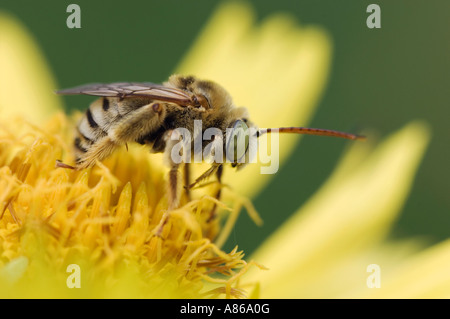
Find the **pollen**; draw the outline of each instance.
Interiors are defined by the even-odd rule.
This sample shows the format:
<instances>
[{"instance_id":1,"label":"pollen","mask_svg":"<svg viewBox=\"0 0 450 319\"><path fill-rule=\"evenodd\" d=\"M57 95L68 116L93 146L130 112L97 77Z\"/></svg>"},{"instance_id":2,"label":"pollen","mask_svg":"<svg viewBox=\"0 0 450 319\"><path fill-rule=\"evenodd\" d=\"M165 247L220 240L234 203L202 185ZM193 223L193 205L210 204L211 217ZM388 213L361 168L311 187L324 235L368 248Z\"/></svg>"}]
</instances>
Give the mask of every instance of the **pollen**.
<instances>
[{"instance_id":1,"label":"pollen","mask_svg":"<svg viewBox=\"0 0 450 319\"><path fill-rule=\"evenodd\" d=\"M74 161L72 129L75 121L63 114L57 114L41 127L33 125L20 118L0 123L0 297L82 297L195 298L216 297L241 298L251 293L252 287L240 287L240 279L251 266L262 267L251 261L245 261L243 252L236 248L227 253L220 248L242 206L249 206L251 212L255 214L250 204L238 196L233 209L212 197L208 187L203 188L200 194L191 200L184 196L179 209L167 212L167 172L161 165L153 164L151 155L141 146L133 146L127 151L125 147L91 168L79 170L70 168ZM74 289L68 283L72 264L78 265L81 278L80 288ZM210 220L210 213L217 206L223 208L217 219ZM225 224L223 233L221 224Z\"/></svg>"}]
</instances>

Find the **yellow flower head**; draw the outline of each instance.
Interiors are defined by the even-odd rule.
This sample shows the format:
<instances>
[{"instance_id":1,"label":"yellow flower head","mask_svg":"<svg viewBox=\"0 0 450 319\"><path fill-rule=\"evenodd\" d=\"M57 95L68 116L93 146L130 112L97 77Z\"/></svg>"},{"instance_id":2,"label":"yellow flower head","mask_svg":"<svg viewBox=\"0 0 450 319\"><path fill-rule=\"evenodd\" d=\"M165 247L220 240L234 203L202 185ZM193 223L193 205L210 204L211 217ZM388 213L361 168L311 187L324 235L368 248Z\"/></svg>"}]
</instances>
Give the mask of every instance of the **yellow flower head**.
<instances>
[{"instance_id":1,"label":"yellow flower head","mask_svg":"<svg viewBox=\"0 0 450 319\"><path fill-rule=\"evenodd\" d=\"M73 162L73 128L77 119L57 112L60 102L53 92L56 87L36 46L21 26L12 18L0 14L0 178L0 297L97 298L135 297L140 298L262 297L281 298L314 297L448 297L450 278L447 271L449 244L445 243L410 259L408 255L421 247L415 242L390 244L386 236L410 189L414 175L429 139L428 129L420 122L409 124L374 148L368 143L353 146L346 154L334 173L321 189L257 250L250 262L237 247L228 252L221 250L243 205L257 224L262 224L248 197L255 195L269 180L272 175L261 175L259 164L250 165L238 173L225 171L224 185L212 184L197 190L192 200L184 196L178 209L171 211L169 220L162 217L167 213L167 170L162 164L161 158L136 145L124 147L92 168L72 171L56 161ZM226 3L218 9L176 71L216 81L228 90L238 104L248 107L252 120L261 127L297 126L307 124L327 80L331 51L330 38L319 27L300 27L287 15L271 16L259 25L255 25L251 9L244 4ZM387 269L383 289L367 291L364 268L370 263L378 263ZM280 165L288 157L298 137L287 136L280 151ZM219 201L212 196L220 186L224 191L224 201ZM211 220L209 212L216 206L221 209L219 218ZM18 100L14 98L19 87L30 98ZM421 280L415 280L416 268L428 274Z\"/></svg>"},{"instance_id":2,"label":"yellow flower head","mask_svg":"<svg viewBox=\"0 0 450 319\"><path fill-rule=\"evenodd\" d=\"M3 60L11 60L11 72L18 80L28 77L28 73L45 74L48 82L40 82L45 88L35 88L31 83L27 84L44 96L42 100L35 100L33 105L2 113L0 132L1 153L0 216L1 265L0 280L7 289L0 292L5 296L59 297L64 296L103 297L134 296L141 297L188 297L211 296L242 297L254 288L239 286L239 279L254 262L248 262L243 259L244 254L235 248L227 254L219 248L225 241L242 206L246 206L251 216L257 223L261 223L250 202L236 191L228 192L228 201L234 202L231 208L209 196L214 185L204 190L192 201L183 198L179 209L171 212L167 223L163 217L167 210L166 171L161 165L160 157L152 155L151 161L142 147L131 145L116 152L109 158L91 169L76 171L55 164L56 159L71 163L73 159L72 145L74 120L62 114L53 115L44 125L42 119L29 118L42 104L51 105L53 81L45 69L36 71L31 68L24 68L5 50ZM303 106L291 108L293 114L308 114L324 80L314 81L313 74L323 79L323 71L318 72L327 56L319 45L315 47L314 43L323 43L326 50L326 38L319 32L308 32L302 37L294 23L285 17L274 17L259 28L252 27L251 10L245 6L232 4L221 7L178 71L208 77L228 85L237 100L262 107L273 102L268 95L267 102L246 99L246 96L261 96L260 88L266 85L276 85L269 78L239 93L238 86L231 84L224 69L215 71L226 78L203 73L209 61L202 58L203 69L197 66L194 58L203 55L195 52L204 45L218 49L216 53L209 51L210 61L225 68L232 55L236 58L228 66L229 75L237 76L258 70L267 63L268 56L285 65L272 66L266 73L283 72L292 86L278 87L288 108L299 101L292 93L304 92ZM3 32L9 36L5 42L15 51L27 52L36 60L42 60L24 31L12 19L6 18ZM221 56L219 47L210 43L211 32L228 35L229 55ZM211 220L209 212L216 206L231 214L222 230L219 219ZM268 50L278 35L290 30L292 34L277 50ZM261 57L252 70L244 68L252 57ZM18 102L4 99L1 103L3 111ZM235 19L230 30L222 30L227 19ZM76 283L77 270L82 273L82 283ZM80 285L82 290L69 290L69 285ZM18 85L5 80L3 88ZM311 78L299 71L307 67ZM245 46L248 39L258 50ZM273 118L272 125L281 124L282 120ZM248 185L247 190L257 190L255 185ZM34 49L25 51L23 43ZM66 283L69 277L75 281Z\"/></svg>"},{"instance_id":3,"label":"yellow flower head","mask_svg":"<svg viewBox=\"0 0 450 319\"><path fill-rule=\"evenodd\" d=\"M21 119L1 123L0 136L1 167L0 174L1 213L0 228L0 241L2 245L2 264L6 266L1 273L0 280L13 283L17 290L1 291L5 295L19 293L23 296L66 296L69 291L65 286L69 264L82 265L84 297L110 296L161 297L184 297L207 296L223 294L236 297L245 295L243 291L235 287L236 280L250 266L242 258L244 254L236 249L227 254L212 243L219 230L217 221L210 221L206 212L211 210L213 205L224 205L207 196L188 202L171 213L171 217L165 225L161 225L162 217L167 208L165 172L152 166L140 148L132 147L117 152L112 156L92 169L77 171L55 166L55 159L66 158L71 154L72 137L68 130L72 125L64 115L60 114L53 117L45 126L45 130L32 125ZM204 292L203 281L215 283L217 287ZM24 274L17 274L17 282L12 275L19 267ZM224 274L222 279L214 278L214 274ZM155 234L160 227L164 227L160 235ZM132 285L139 283L137 290Z\"/></svg>"}]
</instances>

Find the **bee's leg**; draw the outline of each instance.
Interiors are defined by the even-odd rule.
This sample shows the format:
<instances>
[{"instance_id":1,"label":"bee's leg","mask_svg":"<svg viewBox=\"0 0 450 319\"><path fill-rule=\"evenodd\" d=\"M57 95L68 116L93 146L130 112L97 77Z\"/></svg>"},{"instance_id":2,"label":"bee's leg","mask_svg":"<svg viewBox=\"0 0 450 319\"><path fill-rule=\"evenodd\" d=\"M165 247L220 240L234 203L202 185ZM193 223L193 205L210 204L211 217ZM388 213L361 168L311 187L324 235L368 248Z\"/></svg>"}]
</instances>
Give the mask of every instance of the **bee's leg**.
<instances>
[{"instance_id":1,"label":"bee's leg","mask_svg":"<svg viewBox=\"0 0 450 319\"><path fill-rule=\"evenodd\" d=\"M181 192L179 187L180 183L179 164L173 164L169 172L168 199L168 211L164 213L161 219L158 230L155 235L161 237L163 229L167 222L170 216L170 212L178 207L180 198L180 194Z\"/></svg>"},{"instance_id":2,"label":"bee's leg","mask_svg":"<svg viewBox=\"0 0 450 319\"><path fill-rule=\"evenodd\" d=\"M97 141L77 159L77 168L80 169L87 168L95 165L96 161L100 161L110 155L118 145L117 143L113 141L107 136Z\"/></svg>"},{"instance_id":3,"label":"bee's leg","mask_svg":"<svg viewBox=\"0 0 450 319\"><path fill-rule=\"evenodd\" d=\"M68 164L63 163L62 161L57 159L55 165L56 168L61 168L72 169L72 170L76 169L75 167Z\"/></svg>"},{"instance_id":4,"label":"bee's leg","mask_svg":"<svg viewBox=\"0 0 450 319\"><path fill-rule=\"evenodd\" d=\"M179 171L180 166L183 161L178 158L172 158L176 153L172 154L173 148L182 140L177 131L168 131L165 138L166 142L163 155L165 163L170 167L168 185L168 209L171 210L178 208L180 198L181 190L181 175ZM177 156L183 156L179 152Z\"/></svg>"},{"instance_id":5,"label":"bee's leg","mask_svg":"<svg viewBox=\"0 0 450 319\"><path fill-rule=\"evenodd\" d=\"M223 165L221 164L216 164L218 163L214 164L206 171L193 182L195 183L190 184L187 188L192 188L197 184L203 180L207 178L214 173L216 173L217 178L220 185L222 175L223 173ZM214 202L213 210L212 208L208 221L209 222L215 218L217 206ZM215 195L215 199L220 199L221 193L221 188L219 184L219 188Z\"/></svg>"},{"instance_id":6,"label":"bee's leg","mask_svg":"<svg viewBox=\"0 0 450 319\"><path fill-rule=\"evenodd\" d=\"M167 222L170 216L170 212L178 207L180 198L181 190L181 185L180 181L181 181L179 169L180 164L173 161L171 156L171 152L174 145L180 141L168 139L165 146L164 155L165 162L169 165L170 168L168 182L168 211L163 214L159 227L156 233L157 236L161 236L164 226ZM169 137L172 132L168 132Z\"/></svg>"},{"instance_id":7,"label":"bee's leg","mask_svg":"<svg viewBox=\"0 0 450 319\"><path fill-rule=\"evenodd\" d=\"M189 163L185 163L184 166L184 185L185 193L187 197L187 198L189 202L191 198L190 195L190 190L188 186L190 185L190 168Z\"/></svg>"},{"instance_id":8,"label":"bee's leg","mask_svg":"<svg viewBox=\"0 0 450 319\"><path fill-rule=\"evenodd\" d=\"M223 174L223 165L219 165L218 170L217 168L216 174L217 180L219 184L219 187L215 195L215 199L220 200L222 189L221 183L221 179ZM215 202L212 210L209 217L207 221L208 222L210 222L216 217L217 205Z\"/></svg>"},{"instance_id":9,"label":"bee's leg","mask_svg":"<svg viewBox=\"0 0 450 319\"><path fill-rule=\"evenodd\" d=\"M210 168L197 178L193 183L188 186L188 188L192 188L196 185L203 180L207 178L215 172L223 164L213 164Z\"/></svg>"},{"instance_id":10,"label":"bee's leg","mask_svg":"<svg viewBox=\"0 0 450 319\"><path fill-rule=\"evenodd\" d=\"M157 101L146 105L142 106L137 109L130 112L120 118L109 131L108 134L113 140L124 144L128 142L139 141L144 136L151 132L155 132L163 123L166 113L166 104Z\"/></svg>"},{"instance_id":11,"label":"bee's leg","mask_svg":"<svg viewBox=\"0 0 450 319\"><path fill-rule=\"evenodd\" d=\"M179 164L173 164L169 172L169 205L167 209L172 210L178 207L180 198L180 189L179 185L180 183Z\"/></svg>"}]
</instances>

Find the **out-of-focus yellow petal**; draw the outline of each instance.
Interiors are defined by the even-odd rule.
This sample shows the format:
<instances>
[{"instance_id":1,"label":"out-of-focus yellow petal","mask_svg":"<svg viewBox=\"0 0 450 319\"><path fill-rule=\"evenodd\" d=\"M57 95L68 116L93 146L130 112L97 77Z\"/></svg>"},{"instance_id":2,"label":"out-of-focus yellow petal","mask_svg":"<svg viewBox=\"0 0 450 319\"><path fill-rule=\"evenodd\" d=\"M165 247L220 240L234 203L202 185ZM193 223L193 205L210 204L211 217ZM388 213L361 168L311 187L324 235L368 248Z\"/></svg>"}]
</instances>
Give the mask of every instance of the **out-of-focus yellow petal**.
<instances>
[{"instance_id":1,"label":"out-of-focus yellow petal","mask_svg":"<svg viewBox=\"0 0 450 319\"><path fill-rule=\"evenodd\" d=\"M410 190L414 176L429 139L428 129L422 124L414 122L388 138L372 152L362 143L355 143L343 160L334 174L312 199L308 202L272 236L260 247L253 257L257 261L270 269L268 272L254 274L247 279L259 280L261 284L261 296L270 298L317 297L327 296L336 287L331 280L318 289L318 283L323 275L337 270L332 266L342 264L347 256L351 256L355 260L355 255L366 254L367 250L385 237L402 206ZM345 275L339 273L335 275L336 280L355 275L344 271ZM364 264L361 271L366 272ZM347 287L341 285L342 291Z\"/></svg>"},{"instance_id":2,"label":"out-of-focus yellow petal","mask_svg":"<svg viewBox=\"0 0 450 319\"><path fill-rule=\"evenodd\" d=\"M26 257L22 256L19 257L14 259L13 259L2 268L0 270L0 282L4 283L5 284L12 284L19 280L20 278L23 274L28 266L29 261Z\"/></svg>"},{"instance_id":3,"label":"out-of-focus yellow petal","mask_svg":"<svg viewBox=\"0 0 450 319\"><path fill-rule=\"evenodd\" d=\"M395 267L388 268L380 265L381 282L380 288L373 289L368 289L358 294L358 298L366 297L373 298L450 298L450 239L443 242L421 252L408 259Z\"/></svg>"},{"instance_id":4,"label":"out-of-focus yellow petal","mask_svg":"<svg viewBox=\"0 0 450 319\"><path fill-rule=\"evenodd\" d=\"M45 60L37 45L31 37L25 27L13 17L0 12L0 117L4 119L16 115L20 115L33 122L38 123L47 118L50 113L60 108L60 99L54 93L55 88L57 87L53 78L49 71L48 65Z\"/></svg>"},{"instance_id":5,"label":"out-of-focus yellow petal","mask_svg":"<svg viewBox=\"0 0 450 319\"><path fill-rule=\"evenodd\" d=\"M331 47L329 36L319 27L300 27L289 15L281 14L270 16L260 25L255 25L253 13L250 7L241 3L224 3L217 10L183 61L176 69L176 73L197 75L198 77L212 80L224 86L230 92L237 106L244 106L249 109L251 120L261 127L273 127L306 125L315 107L326 82L329 70ZM238 173L225 171L224 182L232 186L238 193L250 196L258 192L272 175L260 175L260 164L251 164ZM291 152L299 136L283 136L279 155L281 164ZM262 138L260 148L265 149L266 142Z\"/></svg>"}]
</instances>

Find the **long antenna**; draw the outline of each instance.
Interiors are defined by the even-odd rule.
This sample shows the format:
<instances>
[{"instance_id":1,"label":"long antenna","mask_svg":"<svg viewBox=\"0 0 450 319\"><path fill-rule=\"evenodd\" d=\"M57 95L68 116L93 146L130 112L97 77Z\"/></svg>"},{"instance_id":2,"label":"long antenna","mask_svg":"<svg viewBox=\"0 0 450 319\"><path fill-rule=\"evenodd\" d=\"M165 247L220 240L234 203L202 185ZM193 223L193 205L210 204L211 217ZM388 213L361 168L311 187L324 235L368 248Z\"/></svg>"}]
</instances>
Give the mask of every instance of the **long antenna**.
<instances>
[{"instance_id":1,"label":"long antenna","mask_svg":"<svg viewBox=\"0 0 450 319\"><path fill-rule=\"evenodd\" d=\"M365 136L357 135L343 132L339 131L324 129L313 128L299 127L282 127L280 128L272 128L262 129L258 130L256 135L258 137L266 133L276 132L285 133L307 134L308 135L329 136L342 138L354 140L365 140L366 138Z\"/></svg>"}]
</instances>

